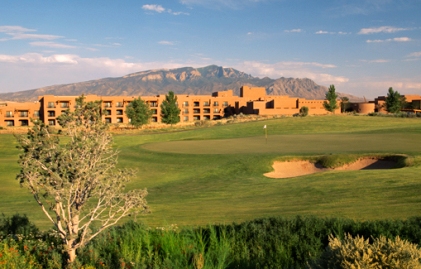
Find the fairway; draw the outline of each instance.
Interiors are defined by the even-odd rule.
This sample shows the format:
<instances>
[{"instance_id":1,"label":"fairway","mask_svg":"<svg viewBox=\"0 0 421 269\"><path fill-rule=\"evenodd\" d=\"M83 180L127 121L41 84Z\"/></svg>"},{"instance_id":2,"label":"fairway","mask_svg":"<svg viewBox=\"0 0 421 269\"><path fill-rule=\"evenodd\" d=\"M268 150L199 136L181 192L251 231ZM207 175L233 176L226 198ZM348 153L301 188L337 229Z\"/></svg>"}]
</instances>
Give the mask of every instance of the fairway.
<instances>
[{"instance_id":1,"label":"fairway","mask_svg":"<svg viewBox=\"0 0 421 269\"><path fill-rule=\"evenodd\" d=\"M270 135L266 141L265 136L230 139L206 140L174 141L153 143L144 145L142 148L153 151L189 154L246 154L257 153L261 154L270 153L276 153L289 155L294 154L306 154L345 153L416 153L420 151L419 146L413 142L417 141L421 141L421 134L408 134L404 135L400 134L318 134L296 135Z\"/></svg>"},{"instance_id":2,"label":"fairway","mask_svg":"<svg viewBox=\"0 0 421 269\"><path fill-rule=\"evenodd\" d=\"M351 116L327 116L325 117L286 118L181 130L177 129L161 131L120 134L114 136L115 148L119 150L119 166L138 169L136 177L126 186L130 189L147 187L149 194L147 198L152 213L135 218L153 227L174 224L190 226L238 222L262 217L277 216L292 217L298 215L313 215L323 217L346 217L359 220L374 219L402 219L418 215L421 210L421 119ZM339 155L404 154L409 155L412 166L399 169L350 171L330 171L293 178L279 179L266 178L263 174L272 171L272 163L277 160L335 154ZM0 212L10 216L15 213L26 214L38 225L46 230L50 225L28 191L21 188L15 178L19 170L17 163L19 154L14 136L2 133L0 141L0 170L1 174L0 201ZM269 134L266 142L263 130L264 125L268 126Z\"/></svg>"}]
</instances>

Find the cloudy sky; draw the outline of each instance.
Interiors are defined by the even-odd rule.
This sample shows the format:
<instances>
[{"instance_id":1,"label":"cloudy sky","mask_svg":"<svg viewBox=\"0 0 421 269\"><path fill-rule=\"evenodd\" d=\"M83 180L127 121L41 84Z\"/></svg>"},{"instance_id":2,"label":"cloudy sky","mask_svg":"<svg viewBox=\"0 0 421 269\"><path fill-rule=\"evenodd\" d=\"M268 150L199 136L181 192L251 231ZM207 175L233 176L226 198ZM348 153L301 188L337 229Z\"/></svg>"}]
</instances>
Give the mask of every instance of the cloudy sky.
<instances>
[{"instance_id":1,"label":"cloudy sky","mask_svg":"<svg viewBox=\"0 0 421 269\"><path fill-rule=\"evenodd\" d=\"M338 91L371 98L386 94L389 86L403 94L416 93L421 94L421 0L326 0L322 1L304 0L175 0L171 1L113 0L74 0L70 1L36 0L0 0L0 92L14 92L57 84L62 84L123 75L144 70L163 68L168 69L187 66L198 67L214 64L237 69L257 77L278 77L309 78L321 85L327 86L334 84Z\"/></svg>"}]
</instances>

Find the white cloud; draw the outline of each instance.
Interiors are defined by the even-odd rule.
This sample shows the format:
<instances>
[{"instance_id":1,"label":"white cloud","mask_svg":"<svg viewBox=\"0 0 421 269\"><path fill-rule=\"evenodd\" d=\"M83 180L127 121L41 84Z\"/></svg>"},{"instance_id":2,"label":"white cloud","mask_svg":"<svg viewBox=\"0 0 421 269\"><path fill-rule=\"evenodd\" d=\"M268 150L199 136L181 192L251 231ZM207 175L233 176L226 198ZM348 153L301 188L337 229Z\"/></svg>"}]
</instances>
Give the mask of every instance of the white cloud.
<instances>
[{"instance_id":1,"label":"white cloud","mask_svg":"<svg viewBox=\"0 0 421 269\"><path fill-rule=\"evenodd\" d=\"M0 26L0 32L7 33L27 32L33 32L37 30L25 28L20 26Z\"/></svg>"},{"instance_id":2,"label":"white cloud","mask_svg":"<svg viewBox=\"0 0 421 269\"><path fill-rule=\"evenodd\" d=\"M167 45L171 46L175 44L176 43L169 41L164 41L166 40L162 41L159 41L158 44L165 45Z\"/></svg>"},{"instance_id":3,"label":"white cloud","mask_svg":"<svg viewBox=\"0 0 421 269\"><path fill-rule=\"evenodd\" d=\"M302 29L292 29L290 30L286 30L283 32L292 33L301 33L302 31Z\"/></svg>"},{"instance_id":4,"label":"white cloud","mask_svg":"<svg viewBox=\"0 0 421 269\"><path fill-rule=\"evenodd\" d=\"M237 64L236 68L244 72L252 74L253 76L262 77L278 78L283 77L306 78L313 79L316 83L324 85L346 83L348 80L348 78L341 76L336 76L325 72L324 69L331 69L337 66L330 64L325 64L314 62L279 62L271 64L259 62L251 61L241 63Z\"/></svg>"},{"instance_id":5,"label":"white cloud","mask_svg":"<svg viewBox=\"0 0 421 269\"><path fill-rule=\"evenodd\" d=\"M167 9L163 7L160 5L151 4L147 4L142 6L142 9L149 11L153 11L158 13L162 13L164 12L169 13L173 15L189 15L189 13L183 12L175 12L170 9Z\"/></svg>"},{"instance_id":6,"label":"white cloud","mask_svg":"<svg viewBox=\"0 0 421 269\"><path fill-rule=\"evenodd\" d=\"M316 32L314 33L316 34L329 34L329 32L320 30Z\"/></svg>"},{"instance_id":7,"label":"white cloud","mask_svg":"<svg viewBox=\"0 0 421 269\"><path fill-rule=\"evenodd\" d=\"M113 59L106 57L90 58L86 58L73 54L58 54L44 55L37 53L27 53L20 55L10 55L0 54L0 71L2 82L0 85L0 92L11 92L32 89L57 84L72 83L107 77L116 77L144 70L166 68L168 69L186 66L192 66L192 64L167 62L141 62L131 61L127 59ZM25 79L22 81L22 70L25 70Z\"/></svg>"},{"instance_id":8,"label":"white cloud","mask_svg":"<svg viewBox=\"0 0 421 269\"><path fill-rule=\"evenodd\" d=\"M360 78L356 80L351 80L344 85L344 90L340 90L340 92L344 92L351 93L358 96L364 96L369 99L373 99L378 96L385 96L389 87L391 87L402 94L419 94L421 87L421 83L419 78L401 78L379 77L367 77L365 78Z\"/></svg>"},{"instance_id":9,"label":"white cloud","mask_svg":"<svg viewBox=\"0 0 421 269\"><path fill-rule=\"evenodd\" d=\"M36 32L36 30L32 29L25 28L20 26L0 26L0 32L5 34L10 37L0 39L0 41L17 40L29 39L32 40L53 40L57 39L62 38L62 36L54 35L41 34L27 33L30 32Z\"/></svg>"},{"instance_id":10,"label":"white cloud","mask_svg":"<svg viewBox=\"0 0 421 269\"><path fill-rule=\"evenodd\" d=\"M363 28L357 33L360 34L367 34L384 33L394 33L396 32L410 30L409 28L400 28L388 26L380 26L382 27L368 28Z\"/></svg>"},{"instance_id":11,"label":"white cloud","mask_svg":"<svg viewBox=\"0 0 421 269\"><path fill-rule=\"evenodd\" d=\"M71 48L76 48L75 46L67 45L59 43L51 42L44 42L38 41L36 42L30 42L29 44L32 46L48 47L51 48L68 48L73 49Z\"/></svg>"},{"instance_id":12,"label":"white cloud","mask_svg":"<svg viewBox=\"0 0 421 269\"><path fill-rule=\"evenodd\" d=\"M153 5L147 4L142 6L142 9L150 11L154 11L160 13L164 12L167 10L164 8L160 5L156 5L152 4Z\"/></svg>"},{"instance_id":13,"label":"white cloud","mask_svg":"<svg viewBox=\"0 0 421 269\"><path fill-rule=\"evenodd\" d=\"M416 58L421 57L421 51L417 52L414 52L408 55L407 57L415 57Z\"/></svg>"},{"instance_id":14,"label":"white cloud","mask_svg":"<svg viewBox=\"0 0 421 269\"><path fill-rule=\"evenodd\" d=\"M375 43L392 42L408 42L412 41L412 39L408 37L399 37L397 38L386 39L380 40L382 39L370 40L366 40L367 43Z\"/></svg>"},{"instance_id":15,"label":"white cloud","mask_svg":"<svg viewBox=\"0 0 421 269\"><path fill-rule=\"evenodd\" d=\"M386 63L390 62L390 60L384 59L377 59L373 60L361 60L361 62L374 63Z\"/></svg>"}]
</instances>

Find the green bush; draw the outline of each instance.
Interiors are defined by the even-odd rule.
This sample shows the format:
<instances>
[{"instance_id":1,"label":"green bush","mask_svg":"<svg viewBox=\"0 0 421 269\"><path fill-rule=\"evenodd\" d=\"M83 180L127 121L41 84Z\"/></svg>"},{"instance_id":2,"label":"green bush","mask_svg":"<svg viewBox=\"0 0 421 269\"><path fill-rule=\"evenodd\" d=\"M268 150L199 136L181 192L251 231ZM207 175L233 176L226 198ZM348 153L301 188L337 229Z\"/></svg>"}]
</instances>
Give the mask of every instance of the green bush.
<instances>
[{"instance_id":1,"label":"green bush","mask_svg":"<svg viewBox=\"0 0 421 269\"><path fill-rule=\"evenodd\" d=\"M299 113L301 117L306 117L308 115L309 109L308 107L304 106L300 108Z\"/></svg>"}]
</instances>

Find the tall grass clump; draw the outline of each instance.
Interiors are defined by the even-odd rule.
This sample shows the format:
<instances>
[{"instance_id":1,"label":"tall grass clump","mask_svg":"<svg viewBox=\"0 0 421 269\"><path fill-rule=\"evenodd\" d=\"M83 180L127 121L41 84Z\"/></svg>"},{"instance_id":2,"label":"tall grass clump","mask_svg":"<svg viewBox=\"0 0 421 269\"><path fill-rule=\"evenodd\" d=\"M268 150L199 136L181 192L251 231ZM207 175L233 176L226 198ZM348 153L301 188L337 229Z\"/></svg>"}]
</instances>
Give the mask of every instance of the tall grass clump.
<instances>
[{"instance_id":1,"label":"tall grass clump","mask_svg":"<svg viewBox=\"0 0 421 269\"><path fill-rule=\"evenodd\" d=\"M329 155L322 156L316 160L321 165L326 168L336 168L357 161L358 157L354 155L334 155Z\"/></svg>"}]
</instances>

